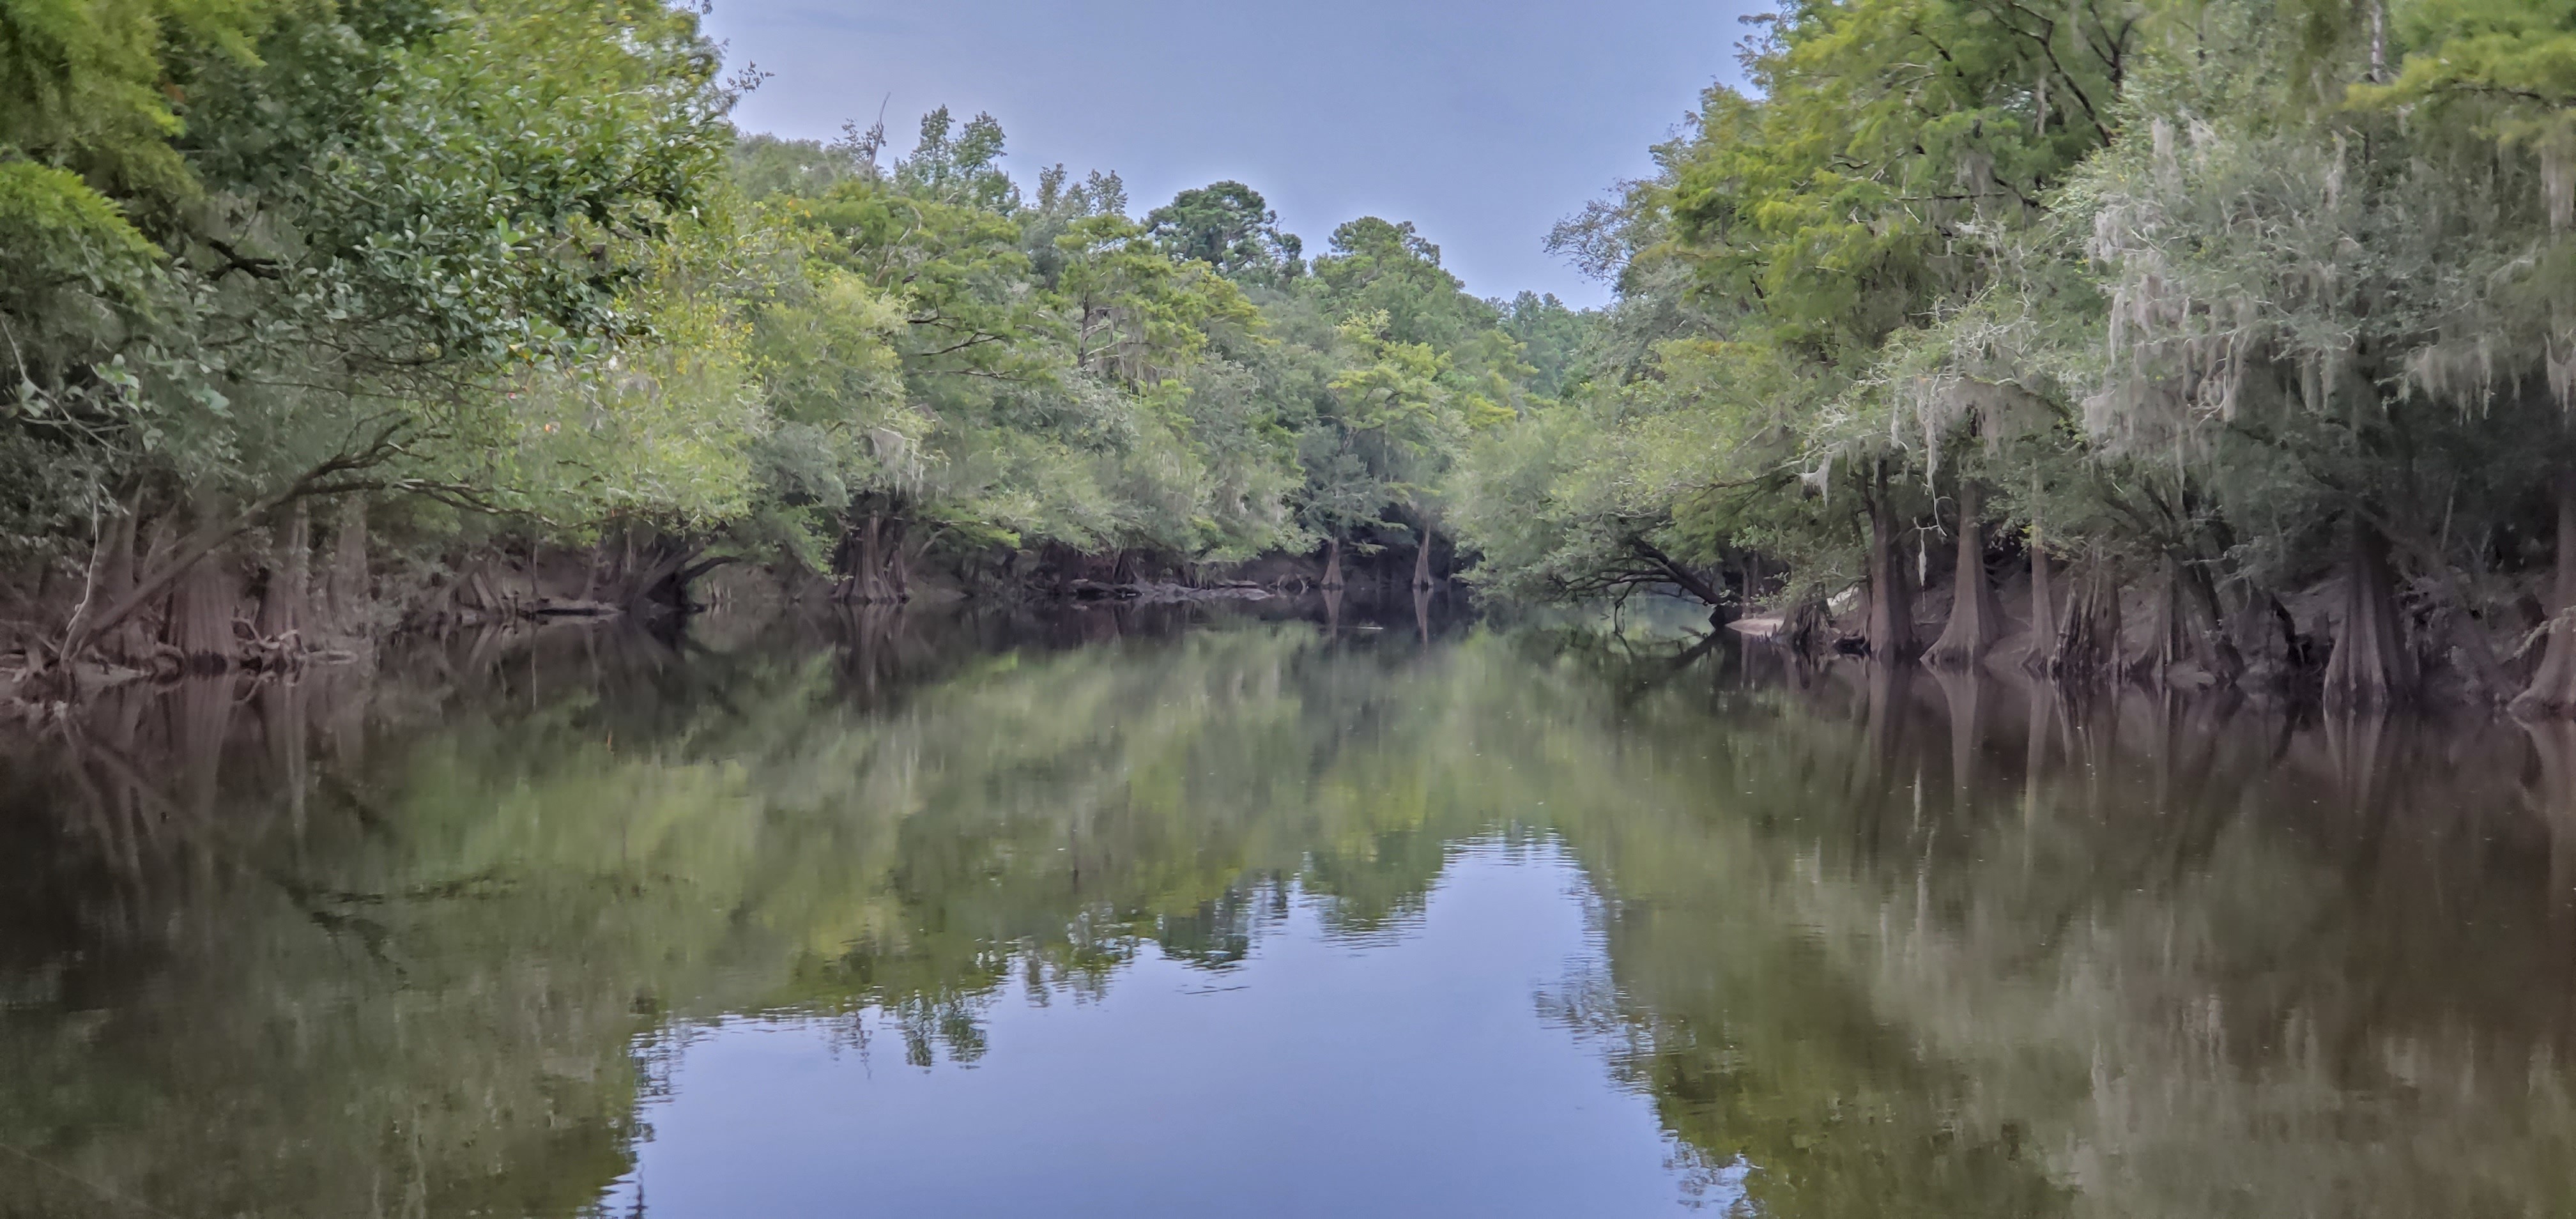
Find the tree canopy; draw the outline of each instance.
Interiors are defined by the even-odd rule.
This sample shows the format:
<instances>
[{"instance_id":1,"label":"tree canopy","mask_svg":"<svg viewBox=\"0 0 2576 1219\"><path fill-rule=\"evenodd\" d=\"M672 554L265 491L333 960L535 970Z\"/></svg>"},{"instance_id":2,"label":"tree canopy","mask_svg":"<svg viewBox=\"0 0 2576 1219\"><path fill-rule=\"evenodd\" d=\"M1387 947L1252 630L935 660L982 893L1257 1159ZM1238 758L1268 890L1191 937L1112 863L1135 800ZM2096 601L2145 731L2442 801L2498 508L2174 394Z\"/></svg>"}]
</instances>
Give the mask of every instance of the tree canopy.
<instances>
[{"instance_id":1,"label":"tree canopy","mask_svg":"<svg viewBox=\"0 0 2576 1219\"><path fill-rule=\"evenodd\" d=\"M1953 570L1954 604L1989 603L1987 559L2011 557L2032 573L2032 661L2065 671L2183 663L2223 680L2327 638L2326 696L2356 703L2405 698L2435 661L2484 694L2510 693L2545 592L2559 471L2569 456L2576 320L2569 269L2576 7L2472 0L2306 3L2095 0L2050 10L2002 0L1790 0L1745 47L1750 90L1711 89L1690 131L1656 150L1658 171L1559 226L1554 245L1618 288L1554 404L1470 451L1459 518L1496 588L1573 597L1674 581L1670 569L1746 568L1719 596L1804 607L1857 583L1866 606L1904 605L1910 586ZM1904 654L1919 645L1905 610L1861 623L1863 649ZM2073 569L2073 602L2050 602L2049 562ZM2267 609L2319 586L2341 591L2296 612Z\"/></svg>"}]
</instances>

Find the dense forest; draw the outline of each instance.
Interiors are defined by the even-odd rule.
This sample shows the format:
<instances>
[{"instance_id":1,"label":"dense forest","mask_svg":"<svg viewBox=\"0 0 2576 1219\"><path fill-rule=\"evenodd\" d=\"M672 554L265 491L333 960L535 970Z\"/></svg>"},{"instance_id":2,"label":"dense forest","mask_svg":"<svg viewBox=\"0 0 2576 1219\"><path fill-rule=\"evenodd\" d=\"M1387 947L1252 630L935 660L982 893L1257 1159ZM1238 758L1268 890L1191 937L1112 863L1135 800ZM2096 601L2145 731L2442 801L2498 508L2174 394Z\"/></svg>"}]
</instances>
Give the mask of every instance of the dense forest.
<instances>
[{"instance_id":1,"label":"dense forest","mask_svg":"<svg viewBox=\"0 0 2576 1219\"><path fill-rule=\"evenodd\" d=\"M2172 680L2303 684L2333 705L2384 704L2443 688L2543 710L2576 701L2576 639L2552 615L2576 603L2576 542L2576 503L2564 482L2576 381L2576 248L2566 237L2576 198L2576 6L2556 0L2259 0L2031 5L2012 0L1848 0L1785 5L1746 50L1750 94L1712 89L1692 130L1657 150L1659 171L1559 228L1560 248L1618 282L1620 302L1592 324L1567 400L1478 441L1455 490L1456 515L1495 588L1570 593L1676 580L1670 568L1715 566L1784 612L1783 630L1801 644L1971 664L2018 632L2014 653L2065 676L2137 671ZM1916 595L1933 584L1949 612L1920 625Z\"/></svg>"},{"instance_id":2,"label":"dense forest","mask_svg":"<svg viewBox=\"0 0 2576 1219\"><path fill-rule=\"evenodd\" d=\"M1273 554L1414 549L1437 520L1437 490L1470 431L1531 411L1542 378L1525 356L1570 336L1571 310L1535 296L1502 306L1469 297L1412 225L1361 217L1311 258L1250 187L1219 182L1136 216L1114 174L1007 176L1000 125L934 111L899 156L880 127L825 145L737 133L725 116L747 79L728 79L691 15L647 1L553 0L499 5L161 4L8 8L0 186L0 308L14 385L0 433L0 526L21 579L16 632L42 656L159 654L222 662L388 625L387 614L688 602L691 579L733 560L819 575L843 602L905 601L916 569L1005 585L1042 566L1123 579Z\"/></svg>"},{"instance_id":3,"label":"dense forest","mask_svg":"<svg viewBox=\"0 0 2576 1219\"><path fill-rule=\"evenodd\" d=\"M1 615L33 671L67 660L288 663L321 643L454 616L691 604L691 584L726 563L777 570L842 603L903 602L925 576L971 593L1231 578L1260 556L1295 556L1314 584L1339 583L1345 556L1462 574L1494 598L1593 601L1651 588L1772 615L1789 645L1962 665L2012 655L2060 675L2306 687L2343 706L2452 693L2546 711L2576 707L2576 242L2576 0L1789 0L1740 49L1747 90L1715 88L1641 179L1563 223L1549 241L1617 289L1606 310L1471 296L1412 224L1360 217L1310 257L1250 186L1222 181L1140 209L1110 173L1008 175L999 123L934 111L906 152L879 125L821 144L740 133L727 116L741 90L691 16L649 0L337 5L318 0L17 0L0 7L0 325L12 388L0 394L0 561L19 576Z\"/></svg>"}]
</instances>

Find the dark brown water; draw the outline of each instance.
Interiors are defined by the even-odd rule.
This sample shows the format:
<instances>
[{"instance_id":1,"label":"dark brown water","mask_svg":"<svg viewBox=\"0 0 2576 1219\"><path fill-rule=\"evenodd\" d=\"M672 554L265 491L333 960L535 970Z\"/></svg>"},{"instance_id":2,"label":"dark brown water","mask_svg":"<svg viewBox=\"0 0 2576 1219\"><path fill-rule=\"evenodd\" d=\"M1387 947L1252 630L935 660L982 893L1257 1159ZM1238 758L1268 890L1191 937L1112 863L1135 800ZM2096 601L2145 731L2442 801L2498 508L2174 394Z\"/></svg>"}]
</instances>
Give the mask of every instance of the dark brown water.
<instances>
[{"instance_id":1,"label":"dark brown water","mask_svg":"<svg viewBox=\"0 0 2576 1219\"><path fill-rule=\"evenodd\" d=\"M0 751L0 1216L1271 1215L2547 1216L2576 1214L2576 730L2390 721L2307 723L2247 708L2126 696L2079 707L2018 683L1843 668L1795 675L1714 649L1517 630L1097 612L1040 628L916 615L730 639L719 622L679 645L618 633L492 639L284 685L140 690Z\"/></svg>"}]
</instances>

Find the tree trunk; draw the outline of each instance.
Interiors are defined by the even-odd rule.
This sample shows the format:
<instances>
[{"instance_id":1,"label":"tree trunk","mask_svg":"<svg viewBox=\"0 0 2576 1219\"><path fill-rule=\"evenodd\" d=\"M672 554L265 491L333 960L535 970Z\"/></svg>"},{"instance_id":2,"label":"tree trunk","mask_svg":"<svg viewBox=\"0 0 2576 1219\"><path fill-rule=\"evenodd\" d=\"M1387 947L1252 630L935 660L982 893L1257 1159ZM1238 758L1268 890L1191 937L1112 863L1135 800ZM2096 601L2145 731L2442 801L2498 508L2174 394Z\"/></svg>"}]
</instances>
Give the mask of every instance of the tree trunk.
<instances>
[{"instance_id":1,"label":"tree trunk","mask_svg":"<svg viewBox=\"0 0 2576 1219\"><path fill-rule=\"evenodd\" d=\"M1328 539L1326 563L1318 586L1327 590L1339 590L1346 587L1340 563L1340 542L1338 537Z\"/></svg>"},{"instance_id":2,"label":"tree trunk","mask_svg":"<svg viewBox=\"0 0 2576 1219\"><path fill-rule=\"evenodd\" d=\"M232 572L220 561L195 563L177 585L167 631L167 642L180 651L190 671L219 672L229 667L238 649L232 623L240 594Z\"/></svg>"},{"instance_id":3,"label":"tree trunk","mask_svg":"<svg viewBox=\"0 0 2576 1219\"><path fill-rule=\"evenodd\" d=\"M1632 551L1651 564L1666 578L1682 591L1712 608L1712 624L1722 621L1725 599L1722 591L1697 572L1685 566L1642 537L1631 537L1630 544Z\"/></svg>"},{"instance_id":4,"label":"tree trunk","mask_svg":"<svg viewBox=\"0 0 2576 1219\"><path fill-rule=\"evenodd\" d=\"M906 549L908 524L904 517L894 517L889 520L884 539L884 559L885 567L883 585L891 602L904 603L909 601L909 559Z\"/></svg>"},{"instance_id":5,"label":"tree trunk","mask_svg":"<svg viewBox=\"0 0 2576 1219\"><path fill-rule=\"evenodd\" d=\"M2522 717L2576 715L2576 479L2562 479L2558 492L2555 588L2548 608L2551 618L2544 628L2548 633L2543 658L2525 690L2511 702L2511 712Z\"/></svg>"},{"instance_id":6,"label":"tree trunk","mask_svg":"<svg viewBox=\"0 0 2576 1219\"><path fill-rule=\"evenodd\" d=\"M2028 552L2030 572L2030 619L2028 629L2029 642L2025 650L2024 667L2035 672L2046 670L2052 657L2058 632L2056 608L2051 587L2050 566L2044 550L2041 529L2034 523L2030 532Z\"/></svg>"},{"instance_id":7,"label":"tree trunk","mask_svg":"<svg viewBox=\"0 0 2576 1219\"><path fill-rule=\"evenodd\" d=\"M1916 648L1912 618L1910 579L1896 550L1896 528L1883 464L1875 474L1869 506L1870 526L1867 579L1869 600L1863 633L1871 657L1891 662L1910 659Z\"/></svg>"},{"instance_id":8,"label":"tree trunk","mask_svg":"<svg viewBox=\"0 0 2576 1219\"><path fill-rule=\"evenodd\" d=\"M370 592L366 506L363 500L352 495L339 505L327 590L334 632L347 638L365 634Z\"/></svg>"},{"instance_id":9,"label":"tree trunk","mask_svg":"<svg viewBox=\"0 0 2576 1219\"><path fill-rule=\"evenodd\" d=\"M308 505L299 500L292 508L287 524L276 541L259 607L258 632L264 638L275 639L302 630L309 615L305 607L309 574L310 518Z\"/></svg>"},{"instance_id":10,"label":"tree trunk","mask_svg":"<svg viewBox=\"0 0 2576 1219\"><path fill-rule=\"evenodd\" d=\"M2241 659L2222 629L2215 593L2204 570L2168 554L2162 559L2162 573L2151 627L2146 633L2145 649L2131 667L2161 682L2169 681L2175 670L2189 665L2214 680L2232 680L2242 669Z\"/></svg>"},{"instance_id":11,"label":"tree trunk","mask_svg":"<svg viewBox=\"0 0 2576 1219\"><path fill-rule=\"evenodd\" d=\"M313 466L289 484L254 501L232 515L212 515L177 545L169 559L140 575L127 595L106 607L75 636L66 638L66 652L86 651L100 635L117 628L168 591L213 552L259 524L275 509L316 495L349 493L355 488L330 482L333 477L368 468L397 450L391 446L393 431L387 430L363 450L338 454Z\"/></svg>"},{"instance_id":12,"label":"tree trunk","mask_svg":"<svg viewBox=\"0 0 2576 1219\"><path fill-rule=\"evenodd\" d=\"M120 600L130 593L135 580L140 495L119 518L117 533L101 586L102 595L109 602ZM145 650L143 633L129 626L112 633L101 641L110 655L131 662Z\"/></svg>"},{"instance_id":13,"label":"tree trunk","mask_svg":"<svg viewBox=\"0 0 2576 1219\"><path fill-rule=\"evenodd\" d=\"M1926 656L1936 666L1965 668L1976 666L2003 631L2003 613L1984 564L1985 536L1978 486L1972 481L1963 480L1959 490L1960 516L1952 614L1942 634Z\"/></svg>"},{"instance_id":14,"label":"tree trunk","mask_svg":"<svg viewBox=\"0 0 2576 1219\"><path fill-rule=\"evenodd\" d=\"M2161 685L2175 666L2185 658L2181 615L2177 612L2180 594L2176 564L2169 555L2161 560L2162 572L2140 656L2124 662L2123 668L2130 673L2141 673Z\"/></svg>"},{"instance_id":15,"label":"tree trunk","mask_svg":"<svg viewBox=\"0 0 2576 1219\"><path fill-rule=\"evenodd\" d=\"M2050 672L2062 678L2086 677L2112 670L2120 658L2121 616L2119 593L2111 564L2096 557L2076 582L2059 629L2048 666Z\"/></svg>"},{"instance_id":16,"label":"tree trunk","mask_svg":"<svg viewBox=\"0 0 2576 1219\"><path fill-rule=\"evenodd\" d=\"M655 607L680 612L688 611L687 581L708 567L693 567L704 548L657 537L646 550L649 560L640 564L622 591L623 605L630 610L649 610Z\"/></svg>"},{"instance_id":17,"label":"tree trunk","mask_svg":"<svg viewBox=\"0 0 2576 1219\"><path fill-rule=\"evenodd\" d=\"M2350 524L2351 543L2345 578L2342 623L2326 666L2323 699L2328 707L2340 709L2387 706L2404 700L2414 692L2416 672L2396 603L2385 543L2377 531L2356 515Z\"/></svg>"},{"instance_id":18,"label":"tree trunk","mask_svg":"<svg viewBox=\"0 0 2576 1219\"><path fill-rule=\"evenodd\" d=\"M857 558L857 600L864 604L880 604L888 599L883 585L882 534L882 515L870 513L861 528Z\"/></svg>"},{"instance_id":19,"label":"tree trunk","mask_svg":"<svg viewBox=\"0 0 2576 1219\"><path fill-rule=\"evenodd\" d=\"M2224 613L2207 567L2198 563L2169 560L2169 573L2175 598L2172 609L2177 617L2176 627L2183 645L2182 655L2213 679L2232 683L2242 672L2245 664L2226 631Z\"/></svg>"},{"instance_id":20,"label":"tree trunk","mask_svg":"<svg viewBox=\"0 0 2576 1219\"><path fill-rule=\"evenodd\" d=\"M909 563L905 550L906 520L871 512L862 523L847 531L834 561L840 577L833 594L834 601L859 604L894 604L909 600Z\"/></svg>"},{"instance_id":21,"label":"tree trunk","mask_svg":"<svg viewBox=\"0 0 2576 1219\"><path fill-rule=\"evenodd\" d=\"M857 527L845 525L843 533L837 542L830 559L831 572L834 577L830 600L836 604L848 604L857 602L857 562L854 551L857 541Z\"/></svg>"},{"instance_id":22,"label":"tree trunk","mask_svg":"<svg viewBox=\"0 0 2576 1219\"><path fill-rule=\"evenodd\" d=\"M1426 526L1421 530L1412 582L1412 587L1418 590L1427 590L1433 587L1431 572L1432 534L1430 528Z\"/></svg>"},{"instance_id":23,"label":"tree trunk","mask_svg":"<svg viewBox=\"0 0 2576 1219\"><path fill-rule=\"evenodd\" d=\"M1828 607L1824 599L1811 591L1801 597L1784 612L1779 636L1793 653L1812 659L1820 655L1830 628Z\"/></svg>"}]
</instances>

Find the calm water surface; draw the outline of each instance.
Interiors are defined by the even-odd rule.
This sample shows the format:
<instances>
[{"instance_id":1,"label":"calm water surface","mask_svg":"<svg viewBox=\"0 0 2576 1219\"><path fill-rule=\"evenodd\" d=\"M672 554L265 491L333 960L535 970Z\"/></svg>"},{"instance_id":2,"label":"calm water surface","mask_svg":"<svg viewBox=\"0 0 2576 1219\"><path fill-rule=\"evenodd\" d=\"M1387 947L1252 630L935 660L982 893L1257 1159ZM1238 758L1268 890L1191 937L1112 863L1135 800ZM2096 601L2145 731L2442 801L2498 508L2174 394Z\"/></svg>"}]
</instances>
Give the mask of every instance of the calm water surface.
<instances>
[{"instance_id":1,"label":"calm water surface","mask_svg":"<svg viewBox=\"0 0 2576 1219\"><path fill-rule=\"evenodd\" d=\"M687 641L566 629L461 642L290 684L138 691L0 748L0 1216L1654 1216L2576 1216L2576 728L2300 720L2247 707L2124 696L2075 705L2017 682L1839 668L1804 674L1712 647L1520 629L1102 610L1041 624L922 614L759 627L708 621Z\"/></svg>"}]
</instances>

